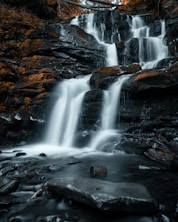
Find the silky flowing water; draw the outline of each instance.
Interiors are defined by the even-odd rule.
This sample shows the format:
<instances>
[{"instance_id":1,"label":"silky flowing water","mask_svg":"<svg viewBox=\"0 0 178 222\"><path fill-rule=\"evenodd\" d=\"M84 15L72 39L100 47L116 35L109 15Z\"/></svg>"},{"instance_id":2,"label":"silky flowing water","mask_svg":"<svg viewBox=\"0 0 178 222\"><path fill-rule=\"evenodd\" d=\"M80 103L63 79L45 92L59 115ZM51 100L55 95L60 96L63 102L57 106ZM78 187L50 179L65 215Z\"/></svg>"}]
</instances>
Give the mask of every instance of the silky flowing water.
<instances>
[{"instance_id":1,"label":"silky flowing water","mask_svg":"<svg viewBox=\"0 0 178 222\"><path fill-rule=\"evenodd\" d=\"M73 141L76 134L77 126L82 107L82 102L86 92L90 91L89 81L90 75L79 78L61 81L54 91L60 95L51 114L47 131L45 135L44 144L42 144L42 149L46 148L43 152L50 154L50 151L53 155L56 151L56 155L61 152L65 152L67 155L67 149L71 155L71 150L78 153L87 151L89 152L98 151L98 146L105 142L110 138L116 136L120 137L119 126L115 126L116 119L119 114L119 109L120 97L122 86L128 79L129 75L118 77L117 81L112 84L109 88L103 91L103 103L100 117L101 121L101 125L88 144L88 146L83 149L79 149L73 146ZM161 28L160 35L156 37L150 36L150 28L146 26L143 20L140 16L132 16L128 19L130 22L130 26L132 34L131 38L137 38L139 42L139 62L143 69L148 68L152 68L162 59L168 57L168 50L164 43L165 29L165 21L160 20ZM82 18L77 17L70 22L73 25L81 26L88 34L92 34L99 44L104 46L106 50L106 66L114 66L119 64L115 42L109 44L104 42L104 37L105 33L104 24L101 23L100 34L95 23L94 17L94 13L82 15ZM38 149L34 149L39 151L40 145L38 145ZM32 148L30 146L30 152L32 152ZM100 147L99 151L103 151Z\"/></svg>"},{"instance_id":2,"label":"silky flowing water","mask_svg":"<svg viewBox=\"0 0 178 222\"><path fill-rule=\"evenodd\" d=\"M106 142L110 138L117 136L120 137L119 125L115 126L116 118L119 118L119 107L122 85L126 82L129 77L129 75L118 77L117 81L112 84L109 88L103 91L103 103L100 116L101 124L89 142L87 146L80 149L76 147L73 147L73 144L78 126L78 122L82 108L82 102L85 96L86 92L90 91L89 78L90 80L91 75L78 78L61 81L56 87L54 92L58 97L56 103L52 109L46 132L43 141L40 143L22 147L29 155L36 155L42 152L52 156L69 155L76 153L88 153L102 151L102 148L97 147ZM130 25L130 29L132 34L130 38L127 42L134 38L138 39L139 44L139 63L143 69L152 68L162 59L168 57L168 51L167 47L164 43L165 29L165 21L161 20L160 21L161 30L159 36L151 36L149 27L145 23L141 16L129 16L127 19ZM94 36L98 43L104 46L106 50L106 66L117 66L119 63L115 42L112 42L113 38L111 35L111 44L105 42L104 37L106 32L104 23L100 23L100 27L98 30L95 20L94 13L91 13L74 18L71 22L72 25L80 26L87 33ZM120 40L120 34L118 31L117 35ZM112 149L110 151L112 154ZM127 47L126 52L127 54Z\"/></svg>"}]
</instances>

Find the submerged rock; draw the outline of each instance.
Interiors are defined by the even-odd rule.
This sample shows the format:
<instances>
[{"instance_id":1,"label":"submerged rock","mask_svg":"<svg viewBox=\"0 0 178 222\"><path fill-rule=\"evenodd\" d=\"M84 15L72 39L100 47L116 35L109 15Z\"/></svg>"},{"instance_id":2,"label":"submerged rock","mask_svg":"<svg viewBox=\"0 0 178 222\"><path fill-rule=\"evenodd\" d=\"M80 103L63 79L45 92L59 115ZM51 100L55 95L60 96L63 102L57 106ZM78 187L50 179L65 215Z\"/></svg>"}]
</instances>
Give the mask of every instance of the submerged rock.
<instances>
[{"instance_id":1,"label":"submerged rock","mask_svg":"<svg viewBox=\"0 0 178 222\"><path fill-rule=\"evenodd\" d=\"M107 168L105 166L99 165L92 165L90 168L89 173L90 171L90 176L93 177L105 177L107 174Z\"/></svg>"},{"instance_id":2,"label":"submerged rock","mask_svg":"<svg viewBox=\"0 0 178 222\"><path fill-rule=\"evenodd\" d=\"M120 211L136 213L141 213L152 214L156 212L158 207L157 203L153 197L149 193L144 185L135 183L115 183L96 179L82 178L77 178L68 177L64 178L58 179L53 179L47 182L47 185L50 192L55 195L63 196L67 198L87 205L104 211Z\"/></svg>"},{"instance_id":3,"label":"submerged rock","mask_svg":"<svg viewBox=\"0 0 178 222\"><path fill-rule=\"evenodd\" d=\"M3 184L4 185L0 187L0 195L5 194L10 194L12 192L16 191L18 187L19 184L18 183L16 180L12 180L6 181L4 179Z\"/></svg>"}]
</instances>

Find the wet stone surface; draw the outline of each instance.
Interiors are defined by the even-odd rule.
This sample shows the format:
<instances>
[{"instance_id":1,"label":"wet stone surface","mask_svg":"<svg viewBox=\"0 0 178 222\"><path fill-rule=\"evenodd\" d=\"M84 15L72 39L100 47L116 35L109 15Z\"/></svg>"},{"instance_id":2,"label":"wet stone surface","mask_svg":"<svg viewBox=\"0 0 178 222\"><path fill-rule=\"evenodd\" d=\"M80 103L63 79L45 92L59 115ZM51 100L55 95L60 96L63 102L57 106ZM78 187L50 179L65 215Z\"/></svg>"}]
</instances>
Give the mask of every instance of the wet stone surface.
<instances>
[{"instance_id":1,"label":"wet stone surface","mask_svg":"<svg viewBox=\"0 0 178 222\"><path fill-rule=\"evenodd\" d=\"M97 180L100 184L108 183L112 192L112 184L127 184L134 183L141 184L135 189L139 189L139 186L144 186L150 194L163 208L163 214L169 217L171 221L175 221L175 215L176 205L178 198L177 188L178 184L178 173L167 168L161 164L152 161L142 155L117 153L111 154L104 154L76 155L63 157L53 158L43 155L31 157L17 156L15 152L5 153L3 150L0 157L0 170L1 174L0 187L0 209L1 221L7 222L12 221L71 221L75 222L88 221L96 221L113 222L118 221L129 222L133 221L137 222L144 221L154 222L153 218L157 216L158 210L150 215L150 212L144 209L142 213L128 213L120 212L116 209L111 213L95 209L94 203L89 206L83 203L82 204L66 195L58 195L53 187L47 186L58 177L58 181L66 176L74 178L77 182L83 178L90 182L85 185L89 187L95 186L93 182ZM102 166L107 168L107 175L103 178L92 178L90 172L91 166ZM80 195L77 194L76 198L80 199Z\"/></svg>"}]
</instances>

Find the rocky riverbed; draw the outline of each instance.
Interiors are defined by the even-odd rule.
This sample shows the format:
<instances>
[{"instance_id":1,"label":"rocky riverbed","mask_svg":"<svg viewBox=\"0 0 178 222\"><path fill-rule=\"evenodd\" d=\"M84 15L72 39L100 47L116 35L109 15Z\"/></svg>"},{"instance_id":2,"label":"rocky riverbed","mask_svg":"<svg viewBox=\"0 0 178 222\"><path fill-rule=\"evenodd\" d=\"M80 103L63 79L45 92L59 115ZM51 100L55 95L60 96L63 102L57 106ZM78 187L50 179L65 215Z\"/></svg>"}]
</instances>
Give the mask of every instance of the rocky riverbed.
<instances>
[{"instance_id":1,"label":"rocky riverbed","mask_svg":"<svg viewBox=\"0 0 178 222\"><path fill-rule=\"evenodd\" d=\"M42 153L38 156L30 157L25 156L25 153L15 150L12 152L6 150L1 153L1 187L0 191L1 197L1 215L2 221L96 221L100 220L107 221L153 221L158 216L159 212L158 204L162 206L162 213L171 219L171 221L176 221L175 215L178 196L177 193L178 173L169 169L164 166L139 155L120 153L108 154L94 153L89 155L84 152L83 154L76 154L67 157L51 158ZM147 199L149 195L154 201L152 207L147 204L144 199L145 204L140 203L140 208L136 200L132 199L132 203L131 208L128 207L122 208L126 203L129 207L128 200L123 200L119 208L107 210L96 209L96 205L91 202L88 208L88 200L89 196L81 199L82 191L89 186L93 186L100 187L104 183L107 189L101 197L95 200L107 202L106 194L110 189L117 200L118 192L114 192L113 187L125 183L124 188L129 195L139 196L139 201L143 198ZM62 178L66 178L67 184L67 188L72 183L71 178L75 178L77 185L73 195L65 188L56 188L58 185L57 178L61 180L60 187L62 183ZM105 167L107 170L107 174L97 174L93 175L90 171L91 167ZM140 186L145 186L146 191L141 191ZM134 182L137 190L132 193L132 189L134 189ZM81 189L80 183L85 184L86 180L86 184ZM97 194L102 192L98 187ZM108 181L108 185L103 181ZM127 187L131 183L131 188Z\"/></svg>"}]
</instances>

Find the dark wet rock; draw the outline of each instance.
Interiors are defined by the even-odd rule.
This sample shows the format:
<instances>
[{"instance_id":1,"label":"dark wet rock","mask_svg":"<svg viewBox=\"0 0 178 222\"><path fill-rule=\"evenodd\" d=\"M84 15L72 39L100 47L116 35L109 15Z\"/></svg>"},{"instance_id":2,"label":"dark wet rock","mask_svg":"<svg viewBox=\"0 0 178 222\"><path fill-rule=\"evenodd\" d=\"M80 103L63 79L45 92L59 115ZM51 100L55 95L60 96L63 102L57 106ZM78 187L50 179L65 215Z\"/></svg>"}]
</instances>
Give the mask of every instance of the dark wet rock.
<instances>
[{"instance_id":1,"label":"dark wet rock","mask_svg":"<svg viewBox=\"0 0 178 222\"><path fill-rule=\"evenodd\" d=\"M40 153L39 156L42 157L46 157L48 156L44 153Z\"/></svg>"},{"instance_id":2,"label":"dark wet rock","mask_svg":"<svg viewBox=\"0 0 178 222\"><path fill-rule=\"evenodd\" d=\"M24 156L27 154L24 152L20 152L16 154L17 157Z\"/></svg>"},{"instance_id":3,"label":"dark wet rock","mask_svg":"<svg viewBox=\"0 0 178 222\"><path fill-rule=\"evenodd\" d=\"M62 20L68 20L83 13L83 12L82 8L81 8L76 5L73 5L76 3L76 4L80 4L80 1L78 0L74 0L74 3L74 4L68 4L68 3L62 0L61 0L58 6L58 11L57 9L58 15L58 17ZM87 9L85 12L87 13Z\"/></svg>"},{"instance_id":4,"label":"dark wet rock","mask_svg":"<svg viewBox=\"0 0 178 222\"><path fill-rule=\"evenodd\" d=\"M107 89L113 82L117 80L119 76L125 74L129 74L136 73L141 70L141 66L135 63L134 63L127 66L120 66L106 67L102 67L98 69L93 72L91 77L90 80L90 84L92 88L94 88Z\"/></svg>"},{"instance_id":5,"label":"dark wet rock","mask_svg":"<svg viewBox=\"0 0 178 222\"><path fill-rule=\"evenodd\" d=\"M6 182L5 182L3 186L0 187L0 195L5 194L9 194L17 190L19 184L17 180L10 180Z\"/></svg>"},{"instance_id":6,"label":"dark wet rock","mask_svg":"<svg viewBox=\"0 0 178 222\"><path fill-rule=\"evenodd\" d=\"M118 33L119 32L121 39L125 41L126 40L129 38L130 34L129 26L127 18L127 15L124 13L119 13L118 11L114 10L102 10L104 11L99 11L95 13L94 17L94 21L98 29L101 30L102 28L101 24L103 24L105 28L105 32L104 36L100 36L98 37L108 43L113 43L113 39L115 43L116 42L119 40Z\"/></svg>"},{"instance_id":7,"label":"dark wet rock","mask_svg":"<svg viewBox=\"0 0 178 222\"><path fill-rule=\"evenodd\" d=\"M96 178L105 177L107 174L107 168L105 166L99 165L92 165L89 170L90 176L94 178Z\"/></svg>"},{"instance_id":8,"label":"dark wet rock","mask_svg":"<svg viewBox=\"0 0 178 222\"><path fill-rule=\"evenodd\" d=\"M81 29L78 27L74 25L64 24L66 25L58 24L52 24L54 25L50 25L47 29L47 32L50 33L52 32L59 36L59 39L55 38L56 41L51 42L51 48L53 51L57 51L62 52L76 59L82 63L87 64L87 65L92 67L96 67L104 65L105 61L105 51L104 47L98 44L94 37L86 33Z\"/></svg>"},{"instance_id":9,"label":"dark wet rock","mask_svg":"<svg viewBox=\"0 0 178 222\"><path fill-rule=\"evenodd\" d=\"M141 66L137 63L133 63L127 66L121 66L121 68L124 72L126 74L133 74L139 72L141 70Z\"/></svg>"},{"instance_id":10,"label":"dark wet rock","mask_svg":"<svg viewBox=\"0 0 178 222\"><path fill-rule=\"evenodd\" d=\"M17 203L16 198L14 196L10 195L3 195L2 197L1 195L0 202L0 207L3 208L8 207L16 203ZM3 213L5 213L7 212L7 209L4 209L4 212L3 211L3 209L0 209L0 214Z\"/></svg>"},{"instance_id":11,"label":"dark wet rock","mask_svg":"<svg viewBox=\"0 0 178 222\"><path fill-rule=\"evenodd\" d=\"M168 68L162 70L158 69L147 70L138 72L131 77L127 83L123 86L122 91L120 113L120 126L129 133L130 136L123 137L120 144L116 148L116 150L124 150L127 152L132 153L136 152L142 154L149 149L147 157L148 155L151 159L152 154L154 160L163 162L165 165L169 166L174 157L177 153L176 149L177 127L178 116L177 115L177 90L176 90L178 81L177 68L177 64L173 62L173 64Z\"/></svg>"},{"instance_id":12,"label":"dark wet rock","mask_svg":"<svg viewBox=\"0 0 178 222\"><path fill-rule=\"evenodd\" d=\"M160 222L158 221L166 222L170 222L169 218L166 216L162 214L155 216L154 219L155 222Z\"/></svg>"},{"instance_id":13,"label":"dark wet rock","mask_svg":"<svg viewBox=\"0 0 178 222\"><path fill-rule=\"evenodd\" d=\"M166 93L176 93L176 88L178 81L178 76L176 72L177 68L177 65L173 65L173 66L163 71L157 70L155 70L143 71L135 75L131 78L130 77L130 82L133 94L133 96L137 97L142 96L146 96L150 97L154 94L155 95L156 94L157 96L162 94L163 92Z\"/></svg>"},{"instance_id":14,"label":"dark wet rock","mask_svg":"<svg viewBox=\"0 0 178 222\"><path fill-rule=\"evenodd\" d=\"M136 154L141 154L143 155L145 151L146 151L150 148L151 148L153 142L151 141L150 136L147 139L146 136L138 136L136 133L135 137L133 133L133 135L127 134L129 135L123 135L120 141L115 148L115 151L123 151L127 153Z\"/></svg>"},{"instance_id":15,"label":"dark wet rock","mask_svg":"<svg viewBox=\"0 0 178 222\"><path fill-rule=\"evenodd\" d=\"M98 69L94 72L93 72L91 77L90 80L90 84L92 88L98 88L105 89L109 87L118 77L120 75L124 72L120 67L116 66L117 67L102 67Z\"/></svg>"},{"instance_id":16,"label":"dark wet rock","mask_svg":"<svg viewBox=\"0 0 178 222\"><path fill-rule=\"evenodd\" d=\"M133 63L138 63L139 61L139 43L138 38L133 38L129 41L128 46L128 51L127 62L128 64Z\"/></svg>"},{"instance_id":17,"label":"dark wet rock","mask_svg":"<svg viewBox=\"0 0 178 222\"><path fill-rule=\"evenodd\" d=\"M144 186L140 184L128 183L112 183L112 182L93 179L81 178L70 178L66 177L68 178L54 179L47 182L48 189L55 195L63 196L76 201L105 211L121 211L139 213L145 213L149 214L155 213L157 209L157 205L153 197L151 197L147 190Z\"/></svg>"},{"instance_id":18,"label":"dark wet rock","mask_svg":"<svg viewBox=\"0 0 178 222\"><path fill-rule=\"evenodd\" d=\"M37 1L33 0L29 2L30 1L23 1L19 0L17 1L7 0L3 0L3 2L10 6L17 7L23 7L32 12L36 14L42 18L46 19L50 19L56 17L57 15L57 7L58 5L56 0L49 0Z\"/></svg>"},{"instance_id":19,"label":"dark wet rock","mask_svg":"<svg viewBox=\"0 0 178 222\"><path fill-rule=\"evenodd\" d=\"M115 43L116 45L117 52L119 64L122 65L126 64L125 63L125 51L126 47L125 49L126 45L125 47L125 42L121 40L119 41L118 41Z\"/></svg>"},{"instance_id":20,"label":"dark wet rock","mask_svg":"<svg viewBox=\"0 0 178 222\"><path fill-rule=\"evenodd\" d=\"M88 130L96 130L98 127L100 123L100 115L102 107L102 102L103 94L102 90L98 89L94 89L96 90L93 90L86 92L83 103L83 107L80 115L79 122L79 130L87 131L88 132ZM85 131L84 134L81 138L81 140L83 136L84 141L86 138L87 140L86 136L87 136L89 139L88 134L89 133L85 134Z\"/></svg>"},{"instance_id":21,"label":"dark wet rock","mask_svg":"<svg viewBox=\"0 0 178 222\"><path fill-rule=\"evenodd\" d=\"M169 168L170 166L170 165L175 156L175 154L168 149L166 148L158 147L154 147L156 148L151 148L144 152L145 155L151 159L155 161L159 162L168 166Z\"/></svg>"},{"instance_id":22,"label":"dark wet rock","mask_svg":"<svg viewBox=\"0 0 178 222\"><path fill-rule=\"evenodd\" d=\"M176 155L172 160L170 165L170 169L177 171L178 171L178 155Z\"/></svg>"}]
</instances>

